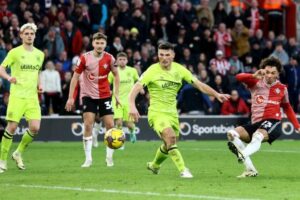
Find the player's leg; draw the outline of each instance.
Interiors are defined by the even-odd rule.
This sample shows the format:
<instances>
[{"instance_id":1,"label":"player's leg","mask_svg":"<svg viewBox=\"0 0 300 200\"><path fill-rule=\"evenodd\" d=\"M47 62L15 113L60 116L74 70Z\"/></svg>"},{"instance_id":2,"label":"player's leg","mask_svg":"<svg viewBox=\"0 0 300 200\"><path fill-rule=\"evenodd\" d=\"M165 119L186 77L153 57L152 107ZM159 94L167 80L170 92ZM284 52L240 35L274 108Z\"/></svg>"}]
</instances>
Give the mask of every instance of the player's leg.
<instances>
[{"instance_id":1,"label":"player's leg","mask_svg":"<svg viewBox=\"0 0 300 200\"><path fill-rule=\"evenodd\" d=\"M106 130L110 130L108 129L114 128L114 124L113 115L111 114L107 115L104 115L103 118L103 122L106 129ZM112 167L114 165L113 160L114 149L112 149L107 146L106 149L106 163L108 167Z\"/></svg>"},{"instance_id":2,"label":"player's leg","mask_svg":"<svg viewBox=\"0 0 300 200\"><path fill-rule=\"evenodd\" d=\"M100 117L102 117L103 122L106 129L106 131L112 128L114 128L114 119L113 115L114 113L112 109L111 100L111 98L106 98L104 99L100 99L98 102L98 110ZM112 149L108 147L106 147L106 163L108 167L112 167L114 165L113 161L113 157L114 149Z\"/></svg>"},{"instance_id":3,"label":"player's leg","mask_svg":"<svg viewBox=\"0 0 300 200\"><path fill-rule=\"evenodd\" d=\"M100 121L101 123L101 120L99 116L97 115L96 114L95 121L92 132L92 141L93 147L97 148L99 146L98 141L98 137L101 126Z\"/></svg>"},{"instance_id":4,"label":"player's leg","mask_svg":"<svg viewBox=\"0 0 300 200\"><path fill-rule=\"evenodd\" d=\"M265 120L261 123L259 127L254 133L252 137L251 141L247 146L242 152L242 154L246 157L251 155L258 151L259 151L262 142L269 141L267 142L272 143L279 135L274 136L271 132L276 133L279 131L272 132L276 129L279 124L280 126L280 122L281 121L269 119L271 120ZM271 142L270 140L271 138Z\"/></svg>"},{"instance_id":5,"label":"player's leg","mask_svg":"<svg viewBox=\"0 0 300 200\"><path fill-rule=\"evenodd\" d=\"M29 129L25 131L25 132L22 137L21 141L18 146L16 150L17 151L14 151L12 155L13 161L14 159L16 163L18 168L22 170L26 169L25 168L25 166L23 162L22 155L24 151L28 146L34 139L35 136L37 135L40 128L40 120L33 119L28 121L29 127Z\"/></svg>"},{"instance_id":6,"label":"player's leg","mask_svg":"<svg viewBox=\"0 0 300 200\"><path fill-rule=\"evenodd\" d=\"M13 136L18 126L18 123L16 122L8 121L8 122L3 135L2 138L1 147L0 164L0 173L5 172L3 171L7 170L7 157L12 144Z\"/></svg>"},{"instance_id":7,"label":"player's leg","mask_svg":"<svg viewBox=\"0 0 300 200\"><path fill-rule=\"evenodd\" d=\"M253 172L257 174L257 171L255 167L252 162L251 158L249 156L240 158L241 154L240 156L239 151L241 151L245 149L246 147L245 143L248 143L251 139L249 133L251 134L257 127L256 125L249 125L240 126L228 131L227 133L228 141L229 139L228 145L229 149L238 157L239 162L243 162L243 163L245 166L245 171L241 176L245 175L246 172L248 174Z\"/></svg>"},{"instance_id":8,"label":"player's leg","mask_svg":"<svg viewBox=\"0 0 300 200\"><path fill-rule=\"evenodd\" d=\"M0 164L0 173L5 172L3 171L7 169L7 157L12 144L13 136L18 126L18 124L23 115L25 111L25 107L26 103L24 100L22 100L11 97L9 101L8 106L6 118L7 122L8 122L3 136L2 137L1 147Z\"/></svg>"},{"instance_id":9,"label":"player's leg","mask_svg":"<svg viewBox=\"0 0 300 200\"><path fill-rule=\"evenodd\" d=\"M137 139L136 136L135 130L135 126L134 122L128 121L127 120L126 125L129 131L130 137L130 141L133 143L135 143Z\"/></svg>"},{"instance_id":10,"label":"player's leg","mask_svg":"<svg viewBox=\"0 0 300 200\"><path fill-rule=\"evenodd\" d=\"M91 112L84 112L83 115L84 126L83 141L83 146L85 154L85 162L80 166L83 167L90 167L92 164L92 133L93 127L95 120L95 113Z\"/></svg>"},{"instance_id":11,"label":"player's leg","mask_svg":"<svg viewBox=\"0 0 300 200\"><path fill-rule=\"evenodd\" d=\"M130 119L129 118L129 105L124 105L123 108L123 121L127 122L126 123L126 125L129 131L130 137L130 141L133 143L137 142L136 141L135 125L133 121Z\"/></svg>"}]
</instances>

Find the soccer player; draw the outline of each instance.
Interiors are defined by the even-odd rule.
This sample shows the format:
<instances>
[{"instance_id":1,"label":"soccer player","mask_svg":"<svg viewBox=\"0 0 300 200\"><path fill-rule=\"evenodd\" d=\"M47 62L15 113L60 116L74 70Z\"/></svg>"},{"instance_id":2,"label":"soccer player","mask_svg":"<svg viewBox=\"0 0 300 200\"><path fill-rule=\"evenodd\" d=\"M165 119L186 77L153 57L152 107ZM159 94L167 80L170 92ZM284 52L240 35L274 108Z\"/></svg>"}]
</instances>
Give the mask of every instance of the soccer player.
<instances>
[{"instance_id":1,"label":"soccer player","mask_svg":"<svg viewBox=\"0 0 300 200\"><path fill-rule=\"evenodd\" d=\"M117 66L115 64L115 58L104 50L107 44L107 36L101 33L94 33L92 44L94 49L81 55L72 78L69 93L69 97L65 107L67 111L71 111L74 104L74 91L80 76L82 73L82 79L80 83L80 97L82 101L84 126L83 143L85 155L85 161L80 167L90 167L92 164L92 131L96 114L99 114L104 123L106 130L108 130L114 127L113 112L111 102L111 93L108 78L109 72L112 72L114 76L114 98L119 106L119 78ZM108 167L113 166L113 154L114 150L107 147L106 152L106 161Z\"/></svg>"},{"instance_id":2,"label":"soccer player","mask_svg":"<svg viewBox=\"0 0 300 200\"><path fill-rule=\"evenodd\" d=\"M24 116L28 122L29 128L24 134L15 152L13 152L12 157L16 162L17 166L20 170L24 170L25 166L22 159L22 154L26 148L33 140L36 135L37 135L40 128L41 114L41 110L38 97L38 92L42 92L42 87L40 83L39 75L44 59L44 53L33 46L36 30L37 32L37 26L33 23L25 23L20 29L20 36L23 44L10 50L0 67L0 76L5 79L6 79L11 83L10 90L10 94L6 118L8 123L2 138L0 161L0 173L3 173L7 168L7 157L12 143L12 139L15 132L22 117ZM11 76L6 72L5 68L11 68Z\"/></svg>"},{"instance_id":3,"label":"soccer player","mask_svg":"<svg viewBox=\"0 0 300 200\"><path fill-rule=\"evenodd\" d=\"M144 72L132 89L129 96L130 115L136 122L140 117L135 104L135 99L138 93L144 86L148 87L150 98L150 105L148 113L148 120L149 124L157 133L164 143L158 148L155 157L153 161L147 163L147 168L155 174L159 172L161 165L166 158L171 157L171 158L179 171L182 178L192 178L193 176L185 164L181 154L176 144L179 134L179 121L176 106L176 96L182 85L183 80L192 85L202 92L216 97L221 102L228 100L230 96L227 94L220 94L207 85L201 82L189 71L183 66L173 61L175 56L173 45L165 41L158 46L158 54L159 62L152 65Z\"/></svg>"},{"instance_id":4,"label":"soccer player","mask_svg":"<svg viewBox=\"0 0 300 200\"><path fill-rule=\"evenodd\" d=\"M300 127L295 114L289 102L288 94L286 86L279 82L279 75L282 70L282 66L280 61L273 57L263 59L260 65L260 69L253 74L243 73L236 75L237 80L247 85L251 93L252 102L251 109L252 113L251 120L251 124L239 126L234 129L227 132L228 140L229 140L228 145L229 149L237 156L239 162L244 164L246 169L238 178L253 177L258 176L258 172L251 161L250 156L259 150L262 142L267 142L270 144L280 136L281 132L281 114L280 107L282 107L289 120L290 120L297 131L300 131ZM248 143L246 146L243 142Z\"/></svg>"},{"instance_id":5,"label":"soccer player","mask_svg":"<svg viewBox=\"0 0 300 200\"><path fill-rule=\"evenodd\" d=\"M120 86L119 91L119 95L121 106L117 107L116 106L114 98L113 100L112 100L114 113L114 117L116 125L117 128L122 129L123 123L124 120L128 129L130 133L130 140L132 143L136 143L135 125L133 121L129 119L129 112L128 95L134 84L138 79L139 78L137 70L134 68L127 66L128 61L127 54L123 52L121 52L117 54L117 64L119 67ZM112 84L114 79L114 78L111 72L109 75L109 80Z\"/></svg>"}]
</instances>

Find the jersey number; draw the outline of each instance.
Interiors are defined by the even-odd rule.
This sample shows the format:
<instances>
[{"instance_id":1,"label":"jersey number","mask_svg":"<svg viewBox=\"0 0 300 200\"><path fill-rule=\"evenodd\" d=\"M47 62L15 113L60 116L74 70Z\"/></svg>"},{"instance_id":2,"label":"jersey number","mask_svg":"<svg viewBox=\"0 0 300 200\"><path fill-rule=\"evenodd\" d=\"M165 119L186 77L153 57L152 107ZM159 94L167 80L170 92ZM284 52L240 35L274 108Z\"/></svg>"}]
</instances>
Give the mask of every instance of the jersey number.
<instances>
[{"instance_id":1,"label":"jersey number","mask_svg":"<svg viewBox=\"0 0 300 200\"><path fill-rule=\"evenodd\" d=\"M106 105L106 110L110 110L112 107L111 102L110 101L107 101L103 103Z\"/></svg>"},{"instance_id":2,"label":"jersey number","mask_svg":"<svg viewBox=\"0 0 300 200\"><path fill-rule=\"evenodd\" d=\"M272 125L272 123L268 121L266 121L262 123L262 126L267 129L268 127L269 129Z\"/></svg>"}]
</instances>

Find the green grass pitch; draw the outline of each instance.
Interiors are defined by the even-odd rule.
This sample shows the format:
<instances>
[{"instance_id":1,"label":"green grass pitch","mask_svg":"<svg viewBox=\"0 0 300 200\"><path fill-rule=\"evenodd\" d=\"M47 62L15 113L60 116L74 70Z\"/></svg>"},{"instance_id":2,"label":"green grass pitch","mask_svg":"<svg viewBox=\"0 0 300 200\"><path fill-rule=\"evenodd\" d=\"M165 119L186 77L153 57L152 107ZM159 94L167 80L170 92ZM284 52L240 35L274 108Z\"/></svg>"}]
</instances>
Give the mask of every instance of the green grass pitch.
<instances>
[{"instance_id":1,"label":"green grass pitch","mask_svg":"<svg viewBox=\"0 0 300 200\"><path fill-rule=\"evenodd\" d=\"M84 158L81 142L33 142L24 154L24 160L26 167L25 171L18 170L12 160L8 161L8 171L0 175L0 200L11 200L70 199L95 199L120 200L131 199L156 200L197 199L220 200L248 200L252 199L289 200L300 199L300 141L276 141L273 145L263 144L260 152L251 157L259 172L259 176L254 178L239 179L235 177L243 171L243 166L239 164L234 156L227 148L226 141L180 141L179 146L187 166L194 175L194 179L181 179L171 159L165 162L161 169L160 174L154 175L146 169L146 162L151 161L160 142L156 141L139 141L135 144L126 143L125 150L116 150L115 155L115 167L107 168L104 161L105 152L103 142L99 148L93 148L93 156L94 162L91 168L84 169L80 168ZM17 148L14 143L12 149Z\"/></svg>"}]
</instances>

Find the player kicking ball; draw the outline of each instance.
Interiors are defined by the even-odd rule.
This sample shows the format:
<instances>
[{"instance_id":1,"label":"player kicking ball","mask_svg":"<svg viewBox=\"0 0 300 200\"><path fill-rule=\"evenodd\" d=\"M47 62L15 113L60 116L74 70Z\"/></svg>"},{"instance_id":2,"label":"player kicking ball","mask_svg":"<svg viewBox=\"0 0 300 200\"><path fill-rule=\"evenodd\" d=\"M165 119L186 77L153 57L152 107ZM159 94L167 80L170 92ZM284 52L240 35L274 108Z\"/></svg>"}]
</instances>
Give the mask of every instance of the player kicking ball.
<instances>
[{"instance_id":1,"label":"player kicking ball","mask_svg":"<svg viewBox=\"0 0 300 200\"><path fill-rule=\"evenodd\" d=\"M178 63L174 62L175 54L173 45L165 41L158 46L158 54L159 62L152 65L143 73L139 80L132 89L129 96L129 101L130 109L129 114L136 122L140 116L135 105L135 98L144 85L148 87L150 98L150 105L148 113L148 120L149 124L157 133L162 140L162 145L157 150L153 161L147 163L147 168L155 174L159 173L162 163L169 157L171 158L178 170L181 178L193 178L193 175L185 165L183 158L177 146L177 142L179 135L179 124L178 113L176 107L176 96L182 85L183 80L192 85L200 91L212 96L215 96L221 103L231 97L227 94L221 94L217 92L209 86L201 82L195 77L192 74L188 69Z\"/></svg>"},{"instance_id":2,"label":"player kicking ball","mask_svg":"<svg viewBox=\"0 0 300 200\"><path fill-rule=\"evenodd\" d=\"M227 132L228 141L228 146L232 153L234 153L237 157L239 162L245 164L245 171L238 177L241 178L258 176L258 172L251 160L250 156L259 151L262 142L267 142L270 144L276 140L281 135L281 120L282 118L280 108L282 107L289 120L290 120L298 133L300 130L300 126L295 114L289 102L287 87L279 81L279 75L282 71L282 66L279 60L273 57L263 59L260 65L260 69L253 74L243 73L236 75L237 80L247 85L251 93L251 123L245 125L239 126L234 129Z\"/></svg>"}]
</instances>

